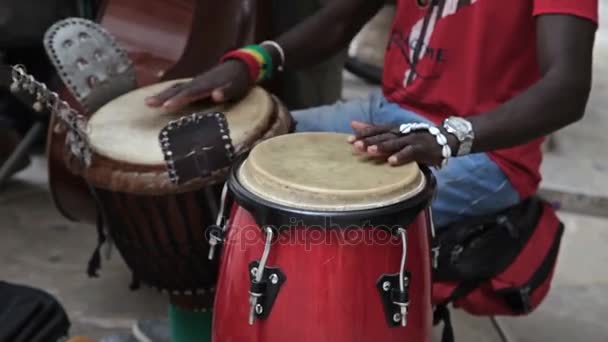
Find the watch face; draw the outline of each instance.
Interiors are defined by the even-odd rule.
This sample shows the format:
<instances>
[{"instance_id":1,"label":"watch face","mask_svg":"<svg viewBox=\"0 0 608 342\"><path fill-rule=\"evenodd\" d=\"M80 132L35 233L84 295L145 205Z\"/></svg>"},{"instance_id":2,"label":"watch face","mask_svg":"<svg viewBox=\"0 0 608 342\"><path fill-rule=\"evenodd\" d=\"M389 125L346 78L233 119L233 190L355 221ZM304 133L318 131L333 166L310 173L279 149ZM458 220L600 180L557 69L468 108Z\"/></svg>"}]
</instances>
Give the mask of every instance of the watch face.
<instances>
[{"instance_id":1,"label":"watch face","mask_svg":"<svg viewBox=\"0 0 608 342\"><path fill-rule=\"evenodd\" d=\"M463 119L459 118L453 118L448 121L451 126L455 129L464 133L470 130L471 126L469 122Z\"/></svg>"},{"instance_id":2,"label":"watch face","mask_svg":"<svg viewBox=\"0 0 608 342\"><path fill-rule=\"evenodd\" d=\"M473 134L472 130L472 126L470 122L468 120L460 118L455 117L453 118L449 118L446 123L456 131L458 135L465 136Z\"/></svg>"},{"instance_id":3,"label":"watch face","mask_svg":"<svg viewBox=\"0 0 608 342\"><path fill-rule=\"evenodd\" d=\"M449 117L445 122L446 129L451 133L455 135L458 140L462 143L473 138L474 136L471 123L465 119L457 117Z\"/></svg>"},{"instance_id":4,"label":"watch face","mask_svg":"<svg viewBox=\"0 0 608 342\"><path fill-rule=\"evenodd\" d=\"M444 125L448 131L456 136L460 143L457 153L458 156L469 154L471 149L474 136L473 128L471 123L467 120L463 118L457 117L449 117L444 123Z\"/></svg>"}]
</instances>

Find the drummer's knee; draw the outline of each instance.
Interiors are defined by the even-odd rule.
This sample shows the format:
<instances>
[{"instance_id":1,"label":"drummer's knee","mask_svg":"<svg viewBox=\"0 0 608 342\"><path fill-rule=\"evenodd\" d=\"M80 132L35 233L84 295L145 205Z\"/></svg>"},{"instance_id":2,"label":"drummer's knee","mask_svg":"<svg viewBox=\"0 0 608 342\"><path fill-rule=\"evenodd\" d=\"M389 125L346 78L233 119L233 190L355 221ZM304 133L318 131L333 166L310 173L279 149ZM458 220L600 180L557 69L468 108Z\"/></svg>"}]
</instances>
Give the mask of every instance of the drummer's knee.
<instances>
[{"instance_id":1,"label":"drummer's knee","mask_svg":"<svg viewBox=\"0 0 608 342\"><path fill-rule=\"evenodd\" d=\"M451 160L447 167L435 173L438 187L438 192L432 206L435 227L442 228L466 218L490 215L517 204L520 200L520 196L508 179L496 164L484 154L461 157Z\"/></svg>"}]
</instances>

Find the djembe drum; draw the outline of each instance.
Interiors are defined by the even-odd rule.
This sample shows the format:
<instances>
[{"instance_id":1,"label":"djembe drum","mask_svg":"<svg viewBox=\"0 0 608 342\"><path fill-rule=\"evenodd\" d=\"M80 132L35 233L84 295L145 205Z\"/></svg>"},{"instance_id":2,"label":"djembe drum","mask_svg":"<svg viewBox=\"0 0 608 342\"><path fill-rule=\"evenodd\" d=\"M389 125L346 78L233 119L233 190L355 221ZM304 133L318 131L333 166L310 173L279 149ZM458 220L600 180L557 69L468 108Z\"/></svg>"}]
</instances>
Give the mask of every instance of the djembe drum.
<instances>
[{"instance_id":1,"label":"djembe drum","mask_svg":"<svg viewBox=\"0 0 608 342\"><path fill-rule=\"evenodd\" d=\"M431 226L429 206L435 185L433 176L429 171L414 164L394 167L354 154L346 135L330 133L297 133L269 139L257 145L248 156L235 163L228 182L229 189L236 203L232 210L222 253L214 310L213 335L215 342L308 342L431 341L432 318L430 244Z\"/></svg>"},{"instance_id":2,"label":"djembe drum","mask_svg":"<svg viewBox=\"0 0 608 342\"><path fill-rule=\"evenodd\" d=\"M72 171L83 176L94 193L110 237L136 278L143 283L169 293L172 304L188 310L206 310L211 307L218 266L217 262L208 258L209 248L205 230L216 221L219 186L226 178L230 167L215 171L206 178L198 178L184 184L176 184L171 181L165 160L167 156L159 141L159 134L168 123L193 113L224 112L230 129L230 136L236 154L242 153L264 139L288 132L291 121L289 115L270 95L260 88L255 88L240 102L215 107L195 105L177 112L170 112L162 108L154 109L146 106L143 99L171 86L171 82L165 82L136 90L111 101L94 113L88 122L88 139L93 154L91 166L82 169L75 159L65 158Z\"/></svg>"}]
</instances>

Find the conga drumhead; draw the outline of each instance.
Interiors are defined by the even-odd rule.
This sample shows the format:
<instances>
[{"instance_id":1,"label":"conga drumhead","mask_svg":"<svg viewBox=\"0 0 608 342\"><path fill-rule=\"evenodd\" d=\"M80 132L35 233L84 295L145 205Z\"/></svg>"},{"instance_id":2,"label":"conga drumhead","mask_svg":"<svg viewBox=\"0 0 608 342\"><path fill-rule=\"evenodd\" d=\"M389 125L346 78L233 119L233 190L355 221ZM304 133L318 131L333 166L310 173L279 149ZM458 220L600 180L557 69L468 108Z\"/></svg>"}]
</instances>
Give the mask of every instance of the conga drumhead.
<instances>
[{"instance_id":1,"label":"conga drumhead","mask_svg":"<svg viewBox=\"0 0 608 342\"><path fill-rule=\"evenodd\" d=\"M228 123L233 144L238 152L240 145L249 145L260 137L271 123L273 108L272 98L262 88L255 88L243 99L236 103L213 106L197 104L178 111L169 111L163 108L150 108L144 102L147 97L158 93L176 83L189 80L185 79L165 82L141 88L126 94L110 102L94 113L89 122L89 140L94 152L111 159L137 165L158 165L164 163L163 155L158 140L159 132L168 122L193 113L219 111L225 113Z\"/></svg>"},{"instance_id":2,"label":"conga drumhead","mask_svg":"<svg viewBox=\"0 0 608 342\"><path fill-rule=\"evenodd\" d=\"M389 206L403 201L414 196L425 188L425 178L417 164L413 163L395 167L355 153L347 140L348 135L335 133L297 133L272 138L257 145L243 163L238 171L238 182L247 190L265 200L293 208L318 211L348 211L372 209Z\"/></svg>"}]
</instances>

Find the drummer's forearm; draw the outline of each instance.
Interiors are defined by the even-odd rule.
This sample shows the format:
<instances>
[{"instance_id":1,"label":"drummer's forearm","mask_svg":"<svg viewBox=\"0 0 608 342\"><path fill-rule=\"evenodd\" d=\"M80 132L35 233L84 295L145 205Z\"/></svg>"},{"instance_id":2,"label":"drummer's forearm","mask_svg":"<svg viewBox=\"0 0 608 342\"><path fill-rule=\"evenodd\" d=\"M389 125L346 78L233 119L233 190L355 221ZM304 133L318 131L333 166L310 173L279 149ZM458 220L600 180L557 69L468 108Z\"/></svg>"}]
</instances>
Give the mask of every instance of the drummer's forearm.
<instances>
[{"instance_id":1,"label":"drummer's forearm","mask_svg":"<svg viewBox=\"0 0 608 342\"><path fill-rule=\"evenodd\" d=\"M595 23L574 17L553 15L554 16L542 16L537 19L538 54L542 78L526 91L495 109L471 119L475 133L473 152L484 152L516 146L552 133L583 118L591 87L593 46L594 42Z\"/></svg>"},{"instance_id":2,"label":"drummer's forearm","mask_svg":"<svg viewBox=\"0 0 608 342\"><path fill-rule=\"evenodd\" d=\"M473 146L473 152L485 152L517 146L550 134L579 120L583 117L589 93L589 85L582 82L567 80L560 84L548 78L544 78L526 92L492 111L470 118L475 132L475 140Z\"/></svg>"},{"instance_id":3,"label":"drummer's forearm","mask_svg":"<svg viewBox=\"0 0 608 342\"><path fill-rule=\"evenodd\" d=\"M289 31L280 36L276 40L285 52L286 61L285 68L301 68L315 65L332 56L346 47L365 23L375 15L384 3L384 0L331 0L319 12L309 17ZM280 57L274 49L268 48L276 61Z\"/></svg>"}]
</instances>

